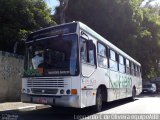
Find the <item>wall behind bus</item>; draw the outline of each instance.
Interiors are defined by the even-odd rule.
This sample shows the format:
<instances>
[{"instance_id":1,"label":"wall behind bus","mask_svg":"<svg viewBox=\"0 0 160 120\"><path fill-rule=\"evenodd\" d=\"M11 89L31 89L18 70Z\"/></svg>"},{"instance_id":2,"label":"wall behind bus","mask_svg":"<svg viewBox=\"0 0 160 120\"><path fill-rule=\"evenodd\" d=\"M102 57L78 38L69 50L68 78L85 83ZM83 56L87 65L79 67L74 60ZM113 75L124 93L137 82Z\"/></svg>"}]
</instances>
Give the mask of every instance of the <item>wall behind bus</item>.
<instances>
[{"instance_id":1,"label":"wall behind bus","mask_svg":"<svg viewBox=\"0 0 160 120\"><path fill-rule=\"evenodd\" d=\"M20 100L21 86L21 79L23 71L23 67L24 63L23 56L18 56L20 55L13 54L6 52L0 51L0 102L13 101L18 101Z\"/></svg>"}]
</instances>

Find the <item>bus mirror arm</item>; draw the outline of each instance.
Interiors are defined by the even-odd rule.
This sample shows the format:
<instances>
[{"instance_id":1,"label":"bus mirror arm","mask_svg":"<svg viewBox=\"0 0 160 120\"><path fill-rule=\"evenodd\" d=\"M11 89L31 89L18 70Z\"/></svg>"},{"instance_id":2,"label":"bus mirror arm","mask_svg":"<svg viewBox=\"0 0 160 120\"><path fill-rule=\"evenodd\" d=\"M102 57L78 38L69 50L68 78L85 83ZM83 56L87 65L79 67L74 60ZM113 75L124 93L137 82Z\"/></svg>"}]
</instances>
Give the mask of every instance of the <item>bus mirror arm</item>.
<instances>
[{"instance_id":1,"label":"bus mirror arm","mask_svg":"<svg viewBox=\"0 0 160 120\"><path fill-rule=\"evenodd\" d=\"M85 32L81 31L81 34L83 37L89 40L89 38L87 34ZM88 38L86 38L86 37L87 37Z\"/></svg>"}]
</instances>

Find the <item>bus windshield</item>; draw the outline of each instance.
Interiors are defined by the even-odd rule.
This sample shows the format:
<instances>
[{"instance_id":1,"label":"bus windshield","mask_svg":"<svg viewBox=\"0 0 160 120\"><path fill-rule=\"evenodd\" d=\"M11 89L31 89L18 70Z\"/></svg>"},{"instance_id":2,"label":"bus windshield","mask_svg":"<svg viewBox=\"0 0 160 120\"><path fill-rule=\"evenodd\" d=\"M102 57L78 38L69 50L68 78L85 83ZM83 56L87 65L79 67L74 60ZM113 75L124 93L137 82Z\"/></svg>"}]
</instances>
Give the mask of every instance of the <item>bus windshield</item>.
<instances>
[{"instance_id":1,"label":"bus windshield","mask_svg":"<svg viewBox=\"0 0 160 120\"><path fill-rule=\"evenodd\" d=\"M26 44L26 50L25 63L25 67L24 76L28 77L31 76L58 76L77 75L78 73L78 61L77 57L78 52L77 45L77 35L63 35L65 36L61 36L38 40L36 40L32 42Z\"/></svg>"}]
</instances>

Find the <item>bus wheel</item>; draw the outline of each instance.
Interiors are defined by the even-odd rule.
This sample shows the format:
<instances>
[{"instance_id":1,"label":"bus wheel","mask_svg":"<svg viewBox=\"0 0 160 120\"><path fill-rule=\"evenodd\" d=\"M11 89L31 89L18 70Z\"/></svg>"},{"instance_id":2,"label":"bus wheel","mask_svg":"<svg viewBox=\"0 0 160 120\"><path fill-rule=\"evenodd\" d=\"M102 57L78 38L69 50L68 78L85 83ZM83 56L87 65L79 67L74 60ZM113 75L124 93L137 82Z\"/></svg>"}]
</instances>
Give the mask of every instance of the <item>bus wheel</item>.
<instances>
[{"instance_id":1,"label":"bus wheel","mask_svg":"<svg viewBox=\"0 0 160 120\"><path fill-rule=\"evenodd\" d=\"M96 112L100 112L102 109L102 101L103 103L102 98L102 93L101 89L98 89L96 95L96 105L94 107L94 111Z\"/></svg>"}]
</instances>

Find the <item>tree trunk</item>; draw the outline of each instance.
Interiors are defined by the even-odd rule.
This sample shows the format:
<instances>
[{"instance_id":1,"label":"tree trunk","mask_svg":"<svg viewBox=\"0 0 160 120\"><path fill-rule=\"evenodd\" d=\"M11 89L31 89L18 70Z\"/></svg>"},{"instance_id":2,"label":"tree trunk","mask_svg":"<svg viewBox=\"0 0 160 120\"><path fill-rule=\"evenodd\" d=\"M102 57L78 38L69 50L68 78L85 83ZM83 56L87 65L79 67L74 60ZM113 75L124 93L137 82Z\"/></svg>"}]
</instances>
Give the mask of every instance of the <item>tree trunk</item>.
<instances>
[{"instance_id":1,"label":"tree trunk","mask_svg":"<svg viewBox=\"0 0 160 120\"><path fill-rule=\"evenodd\" d=\"M13 50L13 53L16 54L17 50L18 42L15 42Z\"/></svg>"},{"instance_id":2,"label":"tree trunk","mask_svg":"<svg viewBox=\"0 0 160 120\"><path fill-rule=\"evenodd\" d=\"M67 8L69 0L59 0L60 2L60 23L65 23L65 12Z\"/></svg>"}]
</instances>

